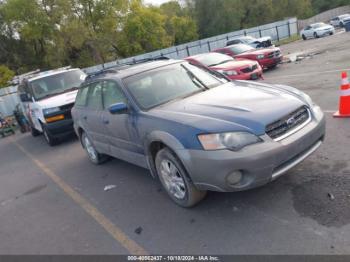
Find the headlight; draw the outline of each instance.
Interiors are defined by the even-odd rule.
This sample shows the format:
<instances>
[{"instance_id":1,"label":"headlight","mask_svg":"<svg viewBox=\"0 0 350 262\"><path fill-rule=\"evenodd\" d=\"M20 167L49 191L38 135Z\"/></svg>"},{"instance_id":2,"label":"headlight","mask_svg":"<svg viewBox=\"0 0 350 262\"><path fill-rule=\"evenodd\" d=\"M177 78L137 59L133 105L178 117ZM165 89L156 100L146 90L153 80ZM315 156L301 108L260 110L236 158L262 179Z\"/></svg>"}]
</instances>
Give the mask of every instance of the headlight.
<instances>
[{"instance_id":1,"label":"headlight","mask_svg":"<svg viewBox=\"0 0 350 262\"><path fill-rule=\"evenodd\" d=\"M53 107L51 108L43 109L43 114L46 115L47 115L60 111L60 108L58 107Z\"/></svg>"},{"instance_id":2,"label":"headlight","mask_svg":"<svg viewBox=\"0 0 350 262\"><path fill-rule=\"evenodd\" d=\"M238 75L238 72L234 70L225 71L221 70L218 70L218 72L227 76L233 76Z\"/></svg>"},{"instance_id":3,"label":"headlight","mask_svg":"<svg viewBox=\"0 0 350 262\"><path fill-rule=\"evenodd\" d=\"M228 132L230 133L208 134L204 134L197 136L202 145L205 150L212 150L229 149L234 151L238 151L246 146L264 141L255 135L251 133L245 132Z\"/></svg>"},{"instance_id":4,"label":"headlight","mask_svg":"<svg viewBox=\"0 0 350 262\"><path fill-rule=\"evenodd\" d=\"M258 54L256 58L258 59L262 59L266 56L263 54L259 54L259 56Z\"/></svg>"}]
</instances>

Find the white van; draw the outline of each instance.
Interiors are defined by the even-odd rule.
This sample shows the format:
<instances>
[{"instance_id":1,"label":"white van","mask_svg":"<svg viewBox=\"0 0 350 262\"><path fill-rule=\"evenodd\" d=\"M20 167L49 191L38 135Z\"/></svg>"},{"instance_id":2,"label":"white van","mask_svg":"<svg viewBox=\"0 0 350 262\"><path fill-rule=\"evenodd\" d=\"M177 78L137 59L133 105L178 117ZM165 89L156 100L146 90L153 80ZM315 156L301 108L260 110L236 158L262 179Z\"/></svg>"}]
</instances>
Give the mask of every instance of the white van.
<instances>
[{"instance_id":1,"label":"white van","mask_svg":"<svg viewBox=\"0 0 350 262\"><path fill-rule=\"evenodd\" d=\"M26 117L30 125L32 135L37 136L43 133L48 144L52 146L56 144L61 137L74 133L72 117L71 116L71 109L74 105L77 92L80 85L85 79L86 75L81 69L73 69L67 67L44 72L35 72L24 77L21 81L18 87L18 95Z\"/></svg>"}]
</instances>

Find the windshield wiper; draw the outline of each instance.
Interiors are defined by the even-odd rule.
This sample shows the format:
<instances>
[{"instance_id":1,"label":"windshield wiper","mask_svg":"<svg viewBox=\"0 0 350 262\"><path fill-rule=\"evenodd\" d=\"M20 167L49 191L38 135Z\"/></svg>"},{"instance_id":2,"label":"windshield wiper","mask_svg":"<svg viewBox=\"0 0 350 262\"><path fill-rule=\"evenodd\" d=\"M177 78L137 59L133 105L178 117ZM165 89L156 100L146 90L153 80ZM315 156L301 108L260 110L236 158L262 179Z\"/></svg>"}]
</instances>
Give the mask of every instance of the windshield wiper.
<instances>
[{"instance_id":1,"label":"windshield wiper","mask_svg":"<svg viewBox=\"0 0 350 262\"><path fill-rule=\"evenodd\" d=\"M186 72L189 76L192 82L198 87L202 89L203 89L203 88L207 90L210 88L208 87L197 77L195 75L192 71L188 69L185 65L181 64L181 65L185 70ZM199 84L197 82L198 80Z\"/></svg>"}]
</instances>

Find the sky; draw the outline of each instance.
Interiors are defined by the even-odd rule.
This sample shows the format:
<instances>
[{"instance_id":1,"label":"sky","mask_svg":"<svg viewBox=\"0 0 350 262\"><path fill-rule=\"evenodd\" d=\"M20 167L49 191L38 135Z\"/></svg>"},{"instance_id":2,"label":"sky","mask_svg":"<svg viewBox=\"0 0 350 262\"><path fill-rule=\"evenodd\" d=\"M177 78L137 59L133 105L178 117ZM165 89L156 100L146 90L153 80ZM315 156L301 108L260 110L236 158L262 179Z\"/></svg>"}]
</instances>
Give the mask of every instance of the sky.
<instances>
[{"instance_id":1,"label":"sky","mask_svg":"<svg viewBox=\"0 0 350 262\"><path fill-rule=\"evenodd\" d=\"M166 2L171 1L169 0L145 0L143 1L147 4L160 5Z\"/></svg>"}]
</instances>

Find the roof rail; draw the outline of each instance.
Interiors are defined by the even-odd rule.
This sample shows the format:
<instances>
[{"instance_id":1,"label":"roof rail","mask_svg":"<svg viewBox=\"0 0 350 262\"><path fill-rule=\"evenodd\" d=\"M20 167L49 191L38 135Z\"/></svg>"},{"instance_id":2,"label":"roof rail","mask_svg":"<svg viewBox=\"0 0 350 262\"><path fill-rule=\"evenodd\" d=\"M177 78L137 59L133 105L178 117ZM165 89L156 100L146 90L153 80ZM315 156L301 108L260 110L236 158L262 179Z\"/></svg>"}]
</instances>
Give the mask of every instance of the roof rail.
<instances>
[{"instance_id":1,"label":"roof rail","mask_svg":"<svg viewBox=\"0 0 350 262\"><path fill-rule=\"evenodd\" d=\"M130 66L143 63L154 61L163 60L169 60L170 58L163 56L157 56L159 57L148 58L137 60L125 63L114 65L115 66L106 67L98 71L92 73L88 73L88 75L86 78L86 80L88 80L103 74L112 73L118 73L120 70L117 69L120 68L127 66Z\"/></svg>"}]
</instances>

